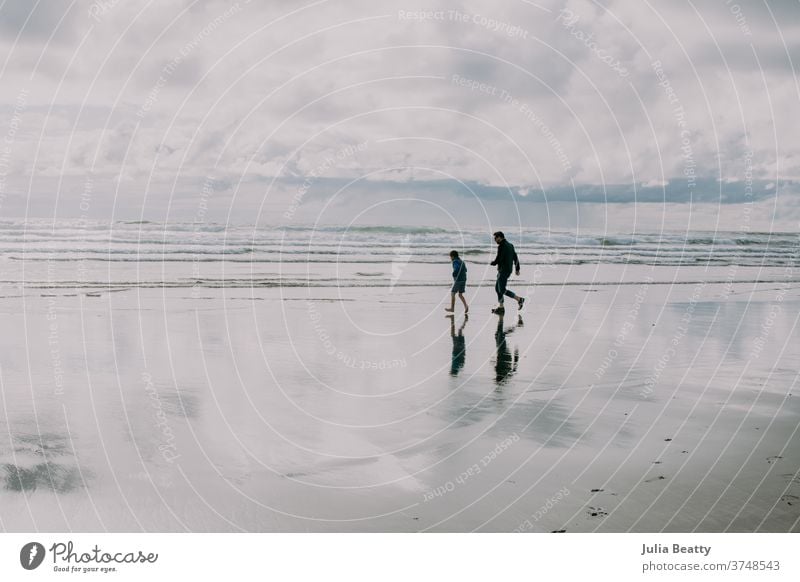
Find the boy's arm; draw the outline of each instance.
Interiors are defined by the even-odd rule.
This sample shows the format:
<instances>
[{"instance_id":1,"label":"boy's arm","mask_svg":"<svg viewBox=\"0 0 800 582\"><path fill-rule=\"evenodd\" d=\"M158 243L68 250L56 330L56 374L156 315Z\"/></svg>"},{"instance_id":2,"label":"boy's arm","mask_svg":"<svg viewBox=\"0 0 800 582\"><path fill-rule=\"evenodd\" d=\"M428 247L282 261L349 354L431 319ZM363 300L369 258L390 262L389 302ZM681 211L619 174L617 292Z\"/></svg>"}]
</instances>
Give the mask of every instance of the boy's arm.
<instances>
[{"instance_id":1,"label":"boy's arm","mask_svg":"<svg viewBox=\"0 0 800 582\"><path fill-rule=\"evenodd\" d=\"M459 260L453 261L453 278L456 279L458 278L458 275L462 269L462 262L459 258Z\"/></svg>"}]
</instances>

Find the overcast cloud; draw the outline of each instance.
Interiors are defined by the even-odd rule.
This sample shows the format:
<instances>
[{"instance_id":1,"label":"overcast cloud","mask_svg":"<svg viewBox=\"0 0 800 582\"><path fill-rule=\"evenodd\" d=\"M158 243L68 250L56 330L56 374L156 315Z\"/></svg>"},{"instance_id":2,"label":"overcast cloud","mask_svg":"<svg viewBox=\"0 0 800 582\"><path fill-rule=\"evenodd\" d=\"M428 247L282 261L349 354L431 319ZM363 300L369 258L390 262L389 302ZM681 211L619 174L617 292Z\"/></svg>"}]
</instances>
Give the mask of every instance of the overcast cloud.
<instances>
[{"instance_id":1,"label":"overcast cloud","mask_svg":"<svg viewBox=\"0 0 800 582\"><path fill-rule=\"evenodd\" d=\"M383 199L414 198L440 205L464 222L507 221L548 226L586 225L617 230L668 227L795 230L800 219L799 84L794 66L800 66L800 2L648 1L467 1L410 3L381 1L257 2L217 0L114 1L0 0L0 135L0 216L75 217L87 212L100 219L192 220L204 185L213 182L209 219L275 223L310 220L341 221ZM409 202L374 220L418 221L420 215Z\"/></svg>"}]
</instances>

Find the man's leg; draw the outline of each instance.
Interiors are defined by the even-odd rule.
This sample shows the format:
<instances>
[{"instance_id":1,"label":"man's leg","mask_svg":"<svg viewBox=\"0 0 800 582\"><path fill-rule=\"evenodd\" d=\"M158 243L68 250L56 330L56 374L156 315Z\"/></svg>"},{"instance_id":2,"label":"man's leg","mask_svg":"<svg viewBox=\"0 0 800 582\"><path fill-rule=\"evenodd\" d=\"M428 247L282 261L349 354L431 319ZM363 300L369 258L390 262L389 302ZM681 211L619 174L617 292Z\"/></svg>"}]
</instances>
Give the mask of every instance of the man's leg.
<instances>
[{"instance_id":1,"label":"man's leg","mask_svg":"<svg viewBox=\"0 0 800 582\"><path fill-rule=\"evenodd\" d=\"M510 290L506 290L505 295L516 300L520 309L522 308L525 299L518 296Z\"/></svg>"},{"instance_id":2,"label":"man's leg","mask_svg":"<svg viewBox=\"0 0 800 582\"><path fill-rule=\"evenodd\" d=\"M503 308L504 304L504 297L507 293L506 290L506 286L509 275L510 274L498 273L497 278L496 287L496 291L498 296L498 300L499 308Z\"/></svg>"}]
</instances>

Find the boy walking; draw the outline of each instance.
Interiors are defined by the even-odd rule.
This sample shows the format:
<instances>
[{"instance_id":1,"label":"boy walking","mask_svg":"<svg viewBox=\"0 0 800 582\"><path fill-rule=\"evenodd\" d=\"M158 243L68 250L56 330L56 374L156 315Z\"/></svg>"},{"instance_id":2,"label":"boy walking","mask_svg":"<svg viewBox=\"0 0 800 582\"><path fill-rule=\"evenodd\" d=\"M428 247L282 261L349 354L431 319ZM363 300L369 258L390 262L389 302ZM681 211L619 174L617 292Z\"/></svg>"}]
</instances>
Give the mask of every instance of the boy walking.
<instances>
[{"instance_id":1,"label":"boy walking","mask_svg":"<svg viewBox=\"0 0 800 582\"><path fill-rule=\"evenodd\" d=\"M456 293L465 307L465 315L469 310L468 305L463 294L466 290L467 270L466 264L461 260L456 250L452 250L450 254L453 270L452 274L454 281L451 291L451 303L450 308L445 308L446 312L450 313L454 312Z\"/></svg>"},{"instance_id":2,"label":"boy walking","mask_svg":"<svg viewBox=\"0 0 800 582\"><path fill-rule=\"evenodd\" d=\"M513 292L505 287L514 267L515 267L517 277L520 273L520 266L518 258L514 248L512 244L506 240L503 232L498 231L493 234L494 239L498 246L498 250L495 260L491 262L492 266L496 265L498 270L495 289L498 297L498 306L491 312L501 314L505 312L504 303L504 297L507 296L516 300L518 304L518 309L522 309L525 299L518 296Z\"/></svg>"}]
</instances>

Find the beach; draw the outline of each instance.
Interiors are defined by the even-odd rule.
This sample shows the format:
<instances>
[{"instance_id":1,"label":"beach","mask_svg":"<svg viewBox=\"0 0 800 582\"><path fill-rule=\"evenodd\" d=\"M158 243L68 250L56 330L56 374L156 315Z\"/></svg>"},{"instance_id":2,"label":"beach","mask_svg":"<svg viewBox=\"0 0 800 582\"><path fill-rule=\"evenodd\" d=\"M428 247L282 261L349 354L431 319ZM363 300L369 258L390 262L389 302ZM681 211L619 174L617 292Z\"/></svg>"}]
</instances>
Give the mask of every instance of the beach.
<instances>
[{"instance_id":1,"label":"beach","mask_svg":"<svg viewBox=\"0 0 800 582\"><path fill-rule=\"evenodd\" d=\"M306 261L166 263L163 252L152 261L31 261L5 262L0 312L5 332L0 339L2 396L0 422L0 526L4 531L543 532L800 532L800 473L797 316L800 299L793 263L762 266L570 263L540 262L538 270L522 253L523 272L508 285L529 297L521 314L509 303L503 319L493 314L492 268L470 255L469 318L457 303L455 317L447 317L450 272L447 257L397 263L354 264L335 258L321 270Z\"/></svg>"}]
</instances>

